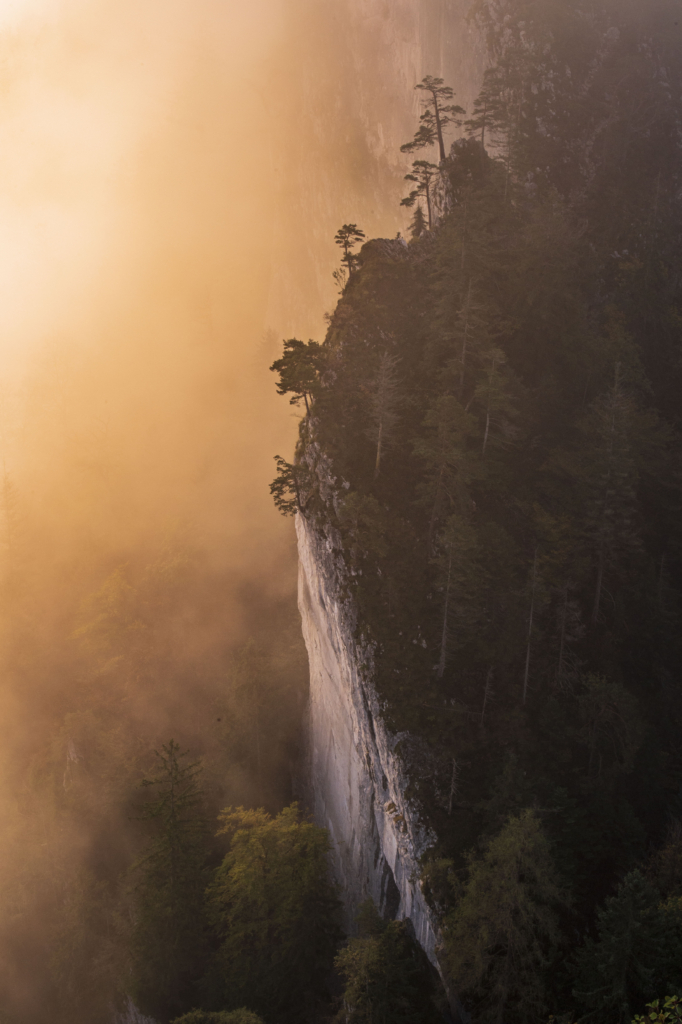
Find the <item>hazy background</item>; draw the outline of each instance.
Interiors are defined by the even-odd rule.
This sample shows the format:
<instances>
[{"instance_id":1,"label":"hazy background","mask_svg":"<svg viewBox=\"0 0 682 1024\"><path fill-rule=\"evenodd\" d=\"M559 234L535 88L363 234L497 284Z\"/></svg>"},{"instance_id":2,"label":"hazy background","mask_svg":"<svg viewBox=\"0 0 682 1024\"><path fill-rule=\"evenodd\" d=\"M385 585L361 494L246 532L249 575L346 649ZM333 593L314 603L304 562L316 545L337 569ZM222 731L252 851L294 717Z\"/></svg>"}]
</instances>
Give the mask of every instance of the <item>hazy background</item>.
<instances>
[{"instance_id":1,"label":"hazy background","mask_svg":"<svg viewBox=\"0 0 682 1024\"><path fill-rule=\"evenodd\" d=\"M2 382L2 457L21 490L30 491L56 547L93 543L116 547L152 530L168 517L191 516L214 557L228 559L235 572L260 573L275 587L290 528L277 520L267 493L274 451L291 445L296 422L286 403L277 400L266 367L288 333L323 335L322 313L335 302L331 272L338 261L332 235L343 221L356 221L370 234L392 234L406 223L398 205L407 162L397 148L412 132L417 107L412 85L424 72L439 73L446 36L462 26L466 3L365 0L255 0L246 6L229 0L118 0L2 0L0 17L0 378ZM448 49L450 64L459 63L458 48L472 65L456 76L469 79L477 60L462 38Z\"/></svg>"},{"instance_id":2,"label":"hazy background","mask_svg":"<svg viewBox=\"0 0 682 1024\"><path fill-rule=\"evenodd\" d=\"M83 958L102 946L102 926L82 923L101 915L111 889L137 841L127 833L127 801L152 748L173 735L205 758L224 799L265 800L266 785L252 775L283 775L305 688L305 666L295 619L295 553L292 523L277 516L268 493L275 454L290 455L296 432L297 412L276 395L269 367L286 336L324 337L323 314L335 303L336 229L355 221L370 235L392 236L408 222L399 205L407 163L398 146L411 137L419 110L412 86L425 74L444 74L465 106L477 88L481 59L465 21L465 0L124 0L0 0L0 718L0 1009L14 1007L12 1021L61 1021L55 999L75 1007L85 976L99 977ZM268 728L274 760L268 769L235 752L239 735ZM259 636L257 652L234 668L234 652L251 636ZM66 937L67 907L83 907ZM65 948L70 967L54 966L54 950Z\"/></svg>"}]
</instances>

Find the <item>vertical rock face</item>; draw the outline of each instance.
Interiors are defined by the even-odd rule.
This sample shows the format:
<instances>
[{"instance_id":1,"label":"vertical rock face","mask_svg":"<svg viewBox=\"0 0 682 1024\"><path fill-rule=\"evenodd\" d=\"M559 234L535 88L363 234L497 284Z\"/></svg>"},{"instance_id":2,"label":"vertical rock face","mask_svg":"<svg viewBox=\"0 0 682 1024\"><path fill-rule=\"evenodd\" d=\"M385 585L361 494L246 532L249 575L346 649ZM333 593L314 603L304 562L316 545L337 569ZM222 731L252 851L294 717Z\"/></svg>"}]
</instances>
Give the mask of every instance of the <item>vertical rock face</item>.
<instances>
[{"instance_id":1,"label":"vertical rock face","mask_svg":"<svg viewBox=\"0 0 682 1024\"><path fill-rule=\"evenodd\" d=\"M471 0L353 0L322 4L317 0L296 0L289 8L293 36L301 44L301 85L296 116L301 156L295 163L297 179L303 172L316 186L305 191L305 210L288 201L283 206L294 216L296 230L286 227L284 248L302 232L317 232L305 244L310 260L288 261L289 270L278 273L270 302L280 324L291 323L300 334L305 315L296 295L330 294L329 264L320 257L324 243L345 220L359 223L371 237L380 223L383 231L393 216L393 230L405 224L399 204L409 159L400 153L400 145L413 135L421 106L413 87L425 74L440 75L456 89L457 101L469 110L482 80L485 61L483 44L467 17ZM419 942L435 964L436 925L419 885L419 857L434 839L420 826L415 810L405 797L408 781L396 749L401 737L388 733L372 681L372 653L356 643L353 607L343 595L343 569L334 554L332 538L316 532L300 515L297 519L299 554L299 605L310 664L309 773L316 818L330 830L336 875L345 892L347 929L352 930L355 908L370 895L386 915L410 919Z\"/></svg>"},{"instance_id":2,"label":"vertical rock face","mask_svg":"<svg viewBox=\"0 0 682 1024\"><path fill-rule=\"evenodd\" d=\"M309 768L315 816L330 832L335 874L343 889L347 928L351 932L356 907L370 896L386 916L411 920L417 939L435 965L436 959L437 929L419 884L419 858L435 838L420 825L416 811L406 797L407 779L396 749L401 737L387 731L372 680L372 653L356 641L352 604L343 594L343 570L334 551L333 536L319 533L302 516L297 516L299 556L299 605L310 666L310 694L308 748Z\"/></svg>"}]
</instances>

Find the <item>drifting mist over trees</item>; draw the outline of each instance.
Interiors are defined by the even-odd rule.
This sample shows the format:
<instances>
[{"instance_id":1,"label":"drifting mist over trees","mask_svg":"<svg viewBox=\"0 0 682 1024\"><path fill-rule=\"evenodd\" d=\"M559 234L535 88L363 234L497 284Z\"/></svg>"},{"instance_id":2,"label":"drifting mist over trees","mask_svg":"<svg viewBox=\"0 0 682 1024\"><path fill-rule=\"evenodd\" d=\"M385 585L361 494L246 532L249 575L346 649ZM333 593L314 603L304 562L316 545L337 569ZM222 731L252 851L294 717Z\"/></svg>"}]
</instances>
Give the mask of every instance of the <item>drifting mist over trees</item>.
<instances>
[{"instance_id":1,"label":"drifting mist over trees","mask_svg":"<svg viewBox=\"0 0 682 1024\"><path fill-rule=\"evenodd\" d=\"M383 919L370 901L359 909L356 935L343 937L338 912L341 894L329 876L329 837L297 801L306 688L304 657L291 592L277 583L277 560L250 585L234 574L175 499L178 479L201 490L225 450L205 421L197 435L211 450L189 471L169 432L153 449L165 465L186 467L166 488L131 488L127 504L107 481L124 481L113 446L106 460L84 446L60 485L46 484L35 494L5 471L0 490L3 705L21 727L3 755L4 840L0 846L0 1019L2 1024L108 1024L141 1013L160 1024L292 1024L442 1021L454 992L474 1022L524 1024L556 1018L626 1024L652 1000L682 992L680 20L674 2L478 0L470 14L487 44L490 65L472 109L463 109L449 84L433 74L416 84L421 102L413 138L403 146L410 237L367 241L355 211L332 240L340 249L339 298L324 341L288 339L273 365L279 393L300 417L300 439L293 457L281 446L271 495L283 513L303 516L338 544L360 633L373 646L377 686L390 727L400 734L411 795L437 839L421 863L421 884L442 927L441 984L404 922ZM22 478L53 481L59 443L72 452L70 430L54 428L76 391L41 381L25 415L44 473ZM182 407L187 422L207 405L246 463L251 438L215 404L216 387L208 369ZM164 337L153 350L174 395L183 369ZM141 480L153 416L129 447ZM46 527L52 514L74 507L68 538ZM238 380L248 401L258 388L245 371ZM108 426L91 443L108 453ZM214 492L224 495L234 482L226 472ZM680 1018L672 999L658 1020Z\"/></svg>"}]
</instances>

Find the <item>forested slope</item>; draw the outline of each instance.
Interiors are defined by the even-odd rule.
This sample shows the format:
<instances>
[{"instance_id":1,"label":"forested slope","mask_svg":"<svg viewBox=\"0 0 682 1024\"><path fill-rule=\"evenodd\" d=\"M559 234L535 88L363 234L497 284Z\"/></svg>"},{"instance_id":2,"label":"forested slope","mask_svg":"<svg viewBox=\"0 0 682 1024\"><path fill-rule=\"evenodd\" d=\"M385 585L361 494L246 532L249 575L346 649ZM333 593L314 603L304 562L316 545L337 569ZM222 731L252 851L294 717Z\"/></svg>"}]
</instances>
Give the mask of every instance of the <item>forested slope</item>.
<instances>
[{"instance_id":1,"label":"forested slope","mask_svg":"<svg viewBox=\"0 0 682 1024\"><path fill-rule=\"evenodd\" d=\"M281 389L306 402L295 463L281 462L273 491L284 511L299 511L319 530L331 525L342 540L347 589L358 610L358 630L374 649L376 681L391 727L412 737L402 743L416 798L440 839L423 868L425 885L445 924L443 962L479 1020L525 1020L553 1009L617 1021L681 984L679 899L682 694L680 681L682 285L680 270L681 43L676 4L542 3L505 0L478 4L474 14L487 34L491 64L475 109L464 116L464 134L431 172L428 198L421 168L414 170L432 219L417 207L411 239L369 241L345 264L350 272L323 345L288 342L280 363Z\"/></svg>"}]
</instances>

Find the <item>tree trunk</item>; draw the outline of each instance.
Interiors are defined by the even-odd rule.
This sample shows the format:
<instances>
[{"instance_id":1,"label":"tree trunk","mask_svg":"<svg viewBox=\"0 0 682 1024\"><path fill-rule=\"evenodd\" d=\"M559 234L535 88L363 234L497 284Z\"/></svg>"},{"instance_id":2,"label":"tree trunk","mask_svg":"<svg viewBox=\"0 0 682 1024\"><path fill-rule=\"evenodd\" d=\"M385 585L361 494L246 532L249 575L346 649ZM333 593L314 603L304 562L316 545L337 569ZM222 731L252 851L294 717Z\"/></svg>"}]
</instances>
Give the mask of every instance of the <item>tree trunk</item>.
<instances>
[{"instance_id":1,"label":"tree trunk","mask_svg":"<svg viewBox=\"0 0 682 1024\"><path fill-rule=\"evenodd\" d=\"M492 664L488 670L484 692L484 700L481 715L480 726L482 729L484 722L484 718L487 707L487 704L490 698L491 692L490 686L492 678L494 666Z\"/></svg>"},{"instance_id":2,"label":"tree trunk","mask_svg":"<svg viewBox=\"0 0 682 1024\"><path fill-rule=\"evenodd\" d=\"M664 582L665 552L661 555L657 594L657 605L660 611L662 607L663 586Z\"/></svg>"},{"instance_id":3,"label":"tree trunk","mask_svg":"<svg viewBox=\"0 0 682 1024\"><path fill-rule=\"evenodd\" d=\"M470 306L472 284L472 280L470 277L465 308L464 331L461 356L460 393L460 399L462 395L464 387L464 380L465 364L467 353L468 329Z\"/></svg>"},{"instance_id":4,"label":"tree trunk","mask_svg":"<svg viewBox=\"0 0 682 1024\"><path fill-rule=\"evenodd\" d=\"M381 452L383 429L383 418L379 424L376 458L374 472L374 481L378 478L380 471Z\"/></svg>"},{"instance_id":5,"label":"tree trunk","mask_svg":"<svg viewBox=\"0 0 682 1024\"><path fill-rule=\"evenodd\" d=\"M486 413L486 425L482 450L482 455L484 455L486 450L489 433L490 419L490 409L492 386L492 378L495 368L495 361L493 361L491 370L489 376L489 389Z\"/></svg>"},{"instance_id":6,"label":"tree trunk","mask_svg":"<svg viewBox=\"0 0 682 1024\"><path fill-rule=\"evenodd\" d=\"M433 533L437 516L437 513L440 502L441 486L445 467L442 463L436 488L436 494L429 523L428 542L429 550L432 554Z\"/></svg>"},{"instance_id":7,"label":"tree trunk","mask_svg":"<svg viewBox=\"0 0 682 1024\"><path fill-rule=\"evenodd\" d=\"M601 594L603 582L604 564L604 541L602 537L599 553L597 576L591 622L593 626L597 624L599 614Z\"/></svg>"},{"instance_id":8,"label":"tree trunk","mask_svg":"<svg viewBox=\"0 0 682 1024\"><path fill-rule=\"evenodd\" d=\"M446 157L439 109L437 95L433 93L435 112L436 124L440 156L440 161L441 163L445 161Z\"/></svg>"},{"instance_id":9,"label":"tree trunk","mask_svg":"<svg viewBox=\"0 0 682 1024\"><path fill-rule=\"evenodd\" d=\"M462 236L462 243L461 266L462 271L464 271L465 259L465 244L466 240L467 218L467 213L468 207L466 202L464 205L463 229ZM471 284L471 280L470 278L469 287L469 293L470 295Z\"/></svg>"},{"instance_id":10,"label":"tree trunk","mask_svg":"<svg viewBox=\"0 0 682 1024\"><path fill-rule=\"evenodd\" d=\"M523 692L523 703L525 706L527 695L527 691L529 672L532 630L533 626L534 604L534 599L536 584L537 552L538 550L536 546L534 556L533 571L529 620L529 624L527 640L527 646L524 677Z\"/></svg>"},{"instance_id":11,"label":"tree trunk","mask_svg":"<svg viewBox=\"0 0 682 1024\"><path fill-rule=\"evenodd\" d=\"M452 759L452 771L450 792L448 810L448 816L451 816L453 805L453 801L456 794L457 786L457 780L459 772L457 762L455 758Z\"/></svg>"},{"instance_id":12,"label":"tree trunk","mask_svg":"<svg viewBox=\"0 0 682 1024\"><path fill-rule=\"evenodd\" d=\"M563 673L563 658L565 639L566 620L568 600L568 587L566 586L564 590L565 597L562 617L561 628L560 643L559 658L557 670L557 682L560 683Z\"/></svg>"},{"instance_id":13,"label":"tree trunk","mask_svg":"<svg viewBox=\"0 0 682 1024\"><path fill-rule=\"evenodd\" d=\"M440 656L437 674L438 679L442 678L446 667L447 649L448 619L451 575L452 559L452 548L450 547L447 582L446 587L443 625Z\"/></svg>"},{"instance_id":14,"label":"tree trunk","mask_svg":"<svg viewBox=\"0 0 682 1024\"><path fill-rule=\"evenodd\" d=\"M482 454L485 454L489 432L490 419L489 404L486 413L486 425L483 443Z\"/></svg>"}]
</instances>

